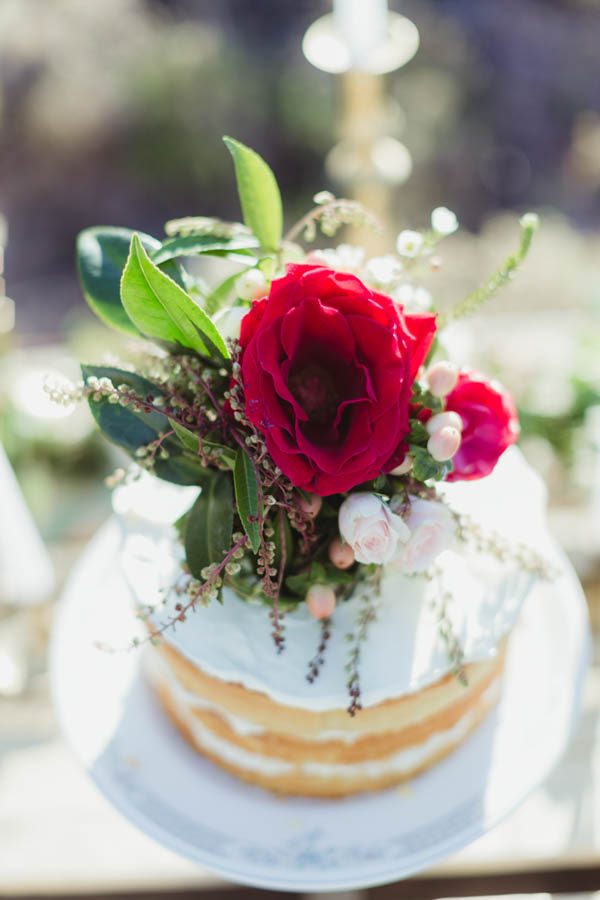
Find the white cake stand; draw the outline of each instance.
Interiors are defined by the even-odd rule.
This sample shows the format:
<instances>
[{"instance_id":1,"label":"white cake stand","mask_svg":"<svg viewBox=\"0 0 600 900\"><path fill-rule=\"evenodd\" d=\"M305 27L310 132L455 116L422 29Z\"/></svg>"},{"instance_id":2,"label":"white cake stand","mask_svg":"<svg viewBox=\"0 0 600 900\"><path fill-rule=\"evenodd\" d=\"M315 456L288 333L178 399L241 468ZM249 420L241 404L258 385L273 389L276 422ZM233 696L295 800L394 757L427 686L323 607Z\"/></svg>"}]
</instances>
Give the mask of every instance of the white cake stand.
<instances>
[{"instance_id":1,"label":"white cake stand","mask_svg":"<svg viewBox=\"0 0 600 900\"><path fill-rule=\"evenodd\" d=\"M153 838L178 853L234 881L267 888L311 892L360 888L394 881L428 867L485 833L513 810L551 771L568 744L579 712L582 683L589 655L587 612L582 591L567 562L556 552L562 574L554 583L536 586L528 599L520 623L510 645L504 690L499 707L458 752L404 787L339 801L281 799L237 781L194 752L167 720L140 675L140 651L109 653L94 646L99 641L118 647L126 646L137 626L130 610L130 596L118 568L119 528L113 520L104 527L86 551L69 581L59 610L51 653L52 689L64 733L102 792L125 816Z\"/></svg>"}]
</instances>

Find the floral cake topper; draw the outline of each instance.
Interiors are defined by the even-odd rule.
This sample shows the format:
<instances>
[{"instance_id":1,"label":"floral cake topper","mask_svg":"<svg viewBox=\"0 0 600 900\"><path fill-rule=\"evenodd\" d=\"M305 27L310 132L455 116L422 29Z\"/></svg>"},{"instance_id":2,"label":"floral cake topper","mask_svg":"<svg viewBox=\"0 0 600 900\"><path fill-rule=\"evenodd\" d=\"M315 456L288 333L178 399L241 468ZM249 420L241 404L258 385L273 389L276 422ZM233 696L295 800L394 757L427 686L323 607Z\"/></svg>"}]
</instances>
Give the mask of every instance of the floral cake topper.
<instances>
[{"instance_id":1,"label":"floral cake topper","mask_svg":"<svg viewBox=\"0 0 600 900\"><path fill-rule=\"evenodd\" d=\"M224 138L234 162L244 224L199 217L167 222L165 240L119 228L87 228L78 239L79 270L86 301L106 324L145 342L133 365L85 365L79 386L50 385L48 390L60 403L86 397L100 429L141 467L170 482L201 487L193 507L175 524L185 550L185 577L174 613L158 623L155 610L144 610L151 640L180 623L198 606L219 598L225 584L242 597L267 603L276 649L285 647L285 613L302 602L322 625L322 639L307 674L312 681L319 672L336 604L365 589L349 651L348 684L352 714L360 707L359 646L376 611L372 599L386 567L405 575L431 577L439 555L457 540L474 541L477 549L515 558L521 566L543 576L545 563L523 547L509 548L483 536L437 496L437 482L484 478L519 434L518 417L512 400L500 385L475 372L461 370L440 356L439 334L448 320L471 313L508 280L527 253L538 219L530 213L521 218L521 245L490 279L444 317L431 310L431 298L417 280L419 265L438 266L434 251L439 241L458 227L455 215L443 206L432 212L430 230L400 232L394 253L366 260L360 247L307 249L319 232L332 238L344 224L376 224L370 213L358 204L323 191L315 196L315 206L283 237L282 200L272 171L253 150L230 138ZM186 268L188 258L225 257L236 271L211 287ZM458 676L463 676L461 650L442 611L439 625ZM132 475L120 471L112 482Z\"/></svg>"}]
</instances>

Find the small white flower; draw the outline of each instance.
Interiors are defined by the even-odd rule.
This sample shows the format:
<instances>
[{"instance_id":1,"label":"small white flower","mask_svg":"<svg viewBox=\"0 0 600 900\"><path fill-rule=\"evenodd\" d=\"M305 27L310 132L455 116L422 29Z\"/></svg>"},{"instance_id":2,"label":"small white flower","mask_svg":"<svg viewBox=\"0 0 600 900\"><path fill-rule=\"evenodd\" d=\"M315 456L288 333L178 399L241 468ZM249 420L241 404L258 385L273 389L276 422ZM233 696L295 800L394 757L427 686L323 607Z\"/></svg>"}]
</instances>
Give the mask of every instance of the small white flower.
<instances>
[{"instance_id":1,"label":"small white flower","mask_svg":"<svg viewBox=\"0 0 600 900\"><path fill-rule=\"evenodd\" d=\"M411 230L404 230L397 236L396 246L398 253L402 256L413 258L417 257L421 251L424 242L423 235L419 232Z\"/></svg>"},{"instance_id":2,"label":"small white flower","mask_svg":"<svg viewBox=\"0 0 600 900\"><path fill-rule=\"evenodd\" d=\"M240 336L241 322L248 311L248 307L238 306L232 307L225 307L219 310L211 319L222 337L226 339L238 340Z\"/></svg>"},{"instance_id":3,"label":"small white flower","mask_svg":"<svg viewBox=\"0 0 600 900\"><path fill-rule=\"evenodd\" d=\"M268 291L268 286L267 281L264 275L259 269L254 268L248 270L240 275L236 282L236 290L239 297L244 300L252 300L260 298L266 295Z\"/></svg>"},{"instance_id":4,"label":"small white flower","mask_svg":"<svg viewBox=\"0 0 600 900\"><path fill-rule=\"evenodd\" d=\"M348 244L341 244L336 248L330 248L318 249L310 252L306 258L306 262L309 263L322 265L335 270L355 273L361 270L364 262L365 252L363 248Z\"/></svg>"},{"instance_id":5,"label":"small white flower","mask_svg":"<svg viewBox=\"0 0 600 900\"><path fill-rule=\"evenodd\" d=\"M315 194L313 198L313 202L318 205L323 205L332 202L335 198L334 194L327 190L322 190Z\"/></svg>"},{"instance_id":6,"label":"small white flower","mask_svg":"<svg viewBox=\"0 0 600 900\"><path fill-rule=\"evenodd\" d=\"M339 262L339 266L343 271L355 272L359 271L363 266L365 257L365 252L363 248L358 246L347 244L340 244L336 249Z\"/></svg>"},{"instance_id":7,"label":"small white flower","mask_svg":"<svg viewBox=\"0 0 600 900\"><path fill-rule=\"evenodd\" d=\"M410 511L406 520L410 533L408 541L403 544L392 566L407 574L421 573L429 569L439 555L451 545L455 536L456 526L450 510L442 502L410 496L409 499L411 504Z\"/></svg>"},{"instance_id":8,"label":"small white flower","mask_svg":"<svg viewBox=\"0 0 600 900\"><path fill-rule=\"evenodd\" d=\"M395 514L374 494L366 492L351 493L340 507L338 518L340 534L351 547L358 562L366 564L372 563L382 565L390 561L396 554L399 543L404 543L410 536L409 529L400 516Z\"/></svg>"},{"instance_id":9,"label":"small white flower","mask_svg":"<svg viewBox=\"0 0 600 900\"><path fill-rule=\"evenodd\" d=\"M402 305L407 313L420 313L428 311L432 306L432 297L429 291L422 287L406 283L397 288L393 294L393 298Z\"/></svg>"},{"instance_id":10,"label":"small white flower","mask_svg":"<svg viewBox=\"0 0 600 900\"><path fill-rule=\"evenodd\" d=\"M374 257L367 261L365 268L366 277L368 281L373 283L377 286L385 287L395 282L400 276L403 268L400 260L391 254L379 257Z\"/></svg>"},{"instance_id":11,"label":"small white flower","mask_svg":"<svg viewBox=\"0 0 600 900\"><path fill-rule=\"evenodd\" d=\"M539 216L535 213L531 212L527 212L520 218L519 222L522 228L529 228L535 231L539 226Z\"/></svg>"},{"instance_id":12,"label":"small white flower","mask_svg":"<svg viewBox=\"0 0 600 900\"><path fill-rule=\"evenodd\" d=\"M434 232L443 236L447 236L455 232L458 228L458 219L453 211L445 207L438 207L431 212L431 224Z\"/></svg>"}]
</instances>

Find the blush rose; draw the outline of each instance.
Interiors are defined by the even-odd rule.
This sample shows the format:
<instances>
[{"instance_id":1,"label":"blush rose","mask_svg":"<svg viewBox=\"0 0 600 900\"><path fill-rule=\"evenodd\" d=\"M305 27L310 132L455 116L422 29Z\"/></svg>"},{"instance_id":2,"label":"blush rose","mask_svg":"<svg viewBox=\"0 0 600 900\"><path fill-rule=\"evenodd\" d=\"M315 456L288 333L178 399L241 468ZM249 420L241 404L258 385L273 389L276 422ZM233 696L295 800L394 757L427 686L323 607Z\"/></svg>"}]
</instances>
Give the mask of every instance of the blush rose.
<instances>
[{"instance_id":1,"label":"blush rose","mask_svg":"<svg viewBox=\"0 0 600 900\"><path fill-rule=\"evenodd\" d=\"M339 530L342 537L351 548L357 561L361 563L382 565L389 562L396 554L399 544L407 541L410 535L409 529L401 517L395 514L374 494L366 492L357 492L349 495L340 506L338 517Z\"/></svg>"},{"instance_id":2,"label":"blush rose","mask_svg":"<svg viewBox=\"0 0 600 900\"><path fill-rule=\"evenodd\" d=\"M450 511L442 502L415 497L410 497L410 510L405 520L410 533L409 540L401 547L394 566L406 574L415 574L424 572L432 566L438 556L451 545L455 535L456 527Z\"/></svg>"}]
</instances>

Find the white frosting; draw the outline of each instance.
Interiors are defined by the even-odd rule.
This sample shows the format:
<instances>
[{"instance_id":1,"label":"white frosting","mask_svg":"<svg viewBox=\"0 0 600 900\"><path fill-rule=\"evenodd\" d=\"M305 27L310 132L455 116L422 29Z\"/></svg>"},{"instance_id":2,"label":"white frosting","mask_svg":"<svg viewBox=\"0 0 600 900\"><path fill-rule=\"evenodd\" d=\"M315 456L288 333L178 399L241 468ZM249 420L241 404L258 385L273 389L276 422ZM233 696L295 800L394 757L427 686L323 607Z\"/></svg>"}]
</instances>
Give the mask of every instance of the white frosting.
<instances>
[{"instance_id":1,"label":"white frosting","mask_svg":"<svg viewBox=\"0 0 600 900\"><path fill-rule=\"evenodd\" d=\"M200 748L237 768L270 776L284 775L298 770L313 777L325 779L333 777L356 778L377 778L388 774L399 775L412 772L445 750L453 747L466 737L475 725L481 707L487 709L497 701L501 688L501 679L496 679L483 694L478 707L470 710L449 729L432 734L428 739L420 744L409 747L383 759L348 764L313 762L294 764L278 758L256 753L231 743L217 735L195 717L187 705L173 694L173 699L179 716L191 733L195 741Z\"/></svg>"},{"instance_id":2,"label":"white frosting","mask_svg":"<svg viewBox=\"0 0 600 900\"><path fill-rule=\"evenodd\" d=\"M285 616L286 645L283 653L277 655L270 634L267 605L245 602L226 588L222 605L215 602L190 614L185 623L166 633L167 641L207 674L265 693L280 703L315 710L343 708L347 705L345 665L349 648L344 636L354 628L358 598L339 604L333 617L325 664L313 685L306 680L307 664L319 646L319 624L310 616L304 603ZM363 704L370 705L415 691L439 679L451 669L444 646L439 639L434 604L436 586L419 577L407 577L390 573L384 580L377 619L370 627L362 648L360 669ZM513 627L533 580L508 563L502 566L485 556L468 556L461 550L445 552L440 559L443 589L453 594L447 610L469 661L489 659L495 654L499 641ZM492 475L486 479L443 486L451 505L481 522L486 532L495 530L514 541L522 541L553 559L555 551L545 526L545 488L515 448L506 453ZM156 604L178 575L181 550L170 527L157 527L156 515L145 529L139 516L133 533L126 527L121 563L137 603ZM172 611L175 600L171 595L157 621ZM155 512L156 506L145 496L145 505ZM151 493L157 482L149 481L145 490Z\"/></svg>"}]
</instances>

